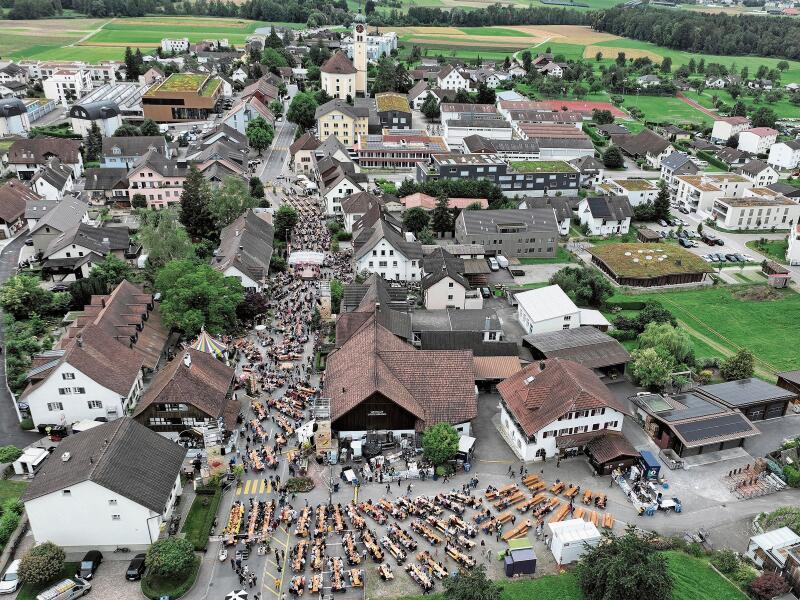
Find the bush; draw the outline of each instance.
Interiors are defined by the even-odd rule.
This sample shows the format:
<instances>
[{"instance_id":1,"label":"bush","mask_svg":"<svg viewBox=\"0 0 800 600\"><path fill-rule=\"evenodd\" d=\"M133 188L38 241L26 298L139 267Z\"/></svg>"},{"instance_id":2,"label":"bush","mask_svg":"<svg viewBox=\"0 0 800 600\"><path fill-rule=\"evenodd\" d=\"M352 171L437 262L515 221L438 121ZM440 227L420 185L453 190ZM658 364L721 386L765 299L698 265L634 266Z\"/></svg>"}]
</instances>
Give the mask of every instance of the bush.
<instances>
[{"instance_id":1,"label":"bush","mask_svg":"<svg viewBox=\"0 0 800 600\"><path fill-rule=\"evenodd\" d=\"M0 447L0 463L9 463L14 461L18 459L22 454L22 450L12 445L9 445Z\"/></svg>"},{"instance_id":2,"label":"bush","mask_svg":"<svg viewBox=\"0 0 800 600\"><path fill-rule=\"evenodd\" d=\"M0 550L6 545L19 524L21 516L18 512L9 511L4 513L0 519Z\"/></svg>"},{"instance_id":3,"label":"bush","mask_svg":"<svg viewBox=\"0 0 800 600\"><path fill-rule=\"evenodd\" d=\"M24 430L31 430L34 428L34 424L31 418L29 417L24 417L20 422L20 427Z\"/></svg>"},{"instance_id":4,"label":"bush","mask_svg":"<svg viewBox=\"0 0 800 600\"><path fill-rule=\"evenodd\" d=\"M635 330L629 329L615 329L608 332L609 335L620 342L625 341L635 340L638 336Z\"/></svg>"},{"instance_id":5,"label":"bush","mask_svg":"<svg viewBox=\"0 0 800 600\"><path fill-rule=\"evenodd\" d=\"M347 241L352 240L353 235L349 232L343 230L336 233L335 239L339 241Z\"/></svg>"},{"instance_id":6,"label":"bush","mask_svg":"<svg viewBox=\"0 0 800 600\"><path fill-rule=\"evenodd\" d=\"M733 551L729 549L724 549L714 554L710 562L721 572L727 575L733 574L740 567L740 561L738 555Z\"/></svg>"},{"instance_id":7,"label":"bush","mask_svg":"<svg viewBox=\"0 0 800 600\"><path fill-rule=\"evenodd\" d=\"M783 473L787 483L791 487L796 488L800 487L800 470L791 465L785 465L783 468Z\"/></svg>"},{"instance_id":8,"label":"bush","mask_svg":"<svg viewBox=\"0 0 800 600\"><path fill-rule=\"evenodd\" d=\"M46 542L32 548L22 557L19 569L19 577L22 583L36 586L48 583L60 575L65 559L65 553L63 549L51 542Z\"/></svg>"},{"instance_id":9,"label":"bush","mask_svg":"<svg viewBox=\"0 0 800 600\"><path fill-rule=\"evenodd\" d=\"M687 550L688 554L697 558L703 557L705 554L705 550L701 544L696 542L693 542L688 545Z\"/></svg>"},{"instance_id":10,"label":"bush","mask_svg":"<svg viewBox=\"0 0 800 600\"><path fill-rule=\"evenodd\" d=\"M698 360L698 366L702 369L711 369L718 368L721 362L719 357L706 357Z\"/></svg>"},{"instance_id":11,"label":"bush","mask_svg":"<svg viewBox=\"0 0 800 600\"><path fill-rule=\"evenodd\" d=\"M208 541L221 500L222 492L219 486L209 491L210 494L206 492L202 493L198 489L198 493L185 520L182 530L186 535L186 539L191 542L195 550L201 551L207 547Z\"/></svg>"},{"instance_id":12,"label":"bush","mask_svg":"<svg viewBox=\"0 0 800 600\"><path fill-rule=\"evenodd\" d=\"M169 597L171 600L175 600L183 596L191 589L195 582L198 574L201 561L200 557L193 557L193 563L189 572L182 580L177 581L169 579L164 579L147 572L141 583L141 590L144 596L152 600L158 600L165 596Z\"/></svg>"},{"instance_id":13,"label":"bush","mask_svg":"<svg viewBox=\"0 0 800 600\"><path fill-rule=\"evenodd\" d=\"M182 579L188 575L192 568L195 557L192 543L188 539L174 538L167 538L156 541L148 550L146 556L146 565L152 576L168 579Z\"/></svg>"},{"instance_id":14,"label":"bush","mask_svg":"<svg viewBox=\"0 0 800 600\"><path fill-rule=\"evenodd\" d=\"M790 588L782 576L774 572L767 572L754 579L749 586L750 591L757 600L770 600L786 592Z\"/></svg>"},{"instance_id":15,"label":"bush","mask_svg":"<svg viewBox=\"0 0 800 600\"><path fill-rule=\"evenodd\" d=\"M283 487L284 490L289 493L306 493L311 491L315 486L314 481L308 477L294 477L287 480Z\"/></svg>"},{"instance_id":16,"label":"bush","mask_svg":"<svg viewBox=\"0 0 800 600\"><path fill-rule=\"evenodd\" d=\"M736 571L729 576L741 589L748 589L752 581L758 577L759 573L752 566L745 564L740 564Z\"/></svg>"}]
</instances>

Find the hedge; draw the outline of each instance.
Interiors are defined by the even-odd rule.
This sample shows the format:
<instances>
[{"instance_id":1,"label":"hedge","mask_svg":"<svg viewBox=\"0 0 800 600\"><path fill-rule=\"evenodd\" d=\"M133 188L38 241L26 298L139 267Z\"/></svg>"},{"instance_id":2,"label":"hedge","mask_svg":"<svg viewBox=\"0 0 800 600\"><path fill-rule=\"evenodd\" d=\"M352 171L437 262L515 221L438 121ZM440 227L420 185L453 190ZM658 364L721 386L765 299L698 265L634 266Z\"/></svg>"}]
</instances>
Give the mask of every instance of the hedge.
<instances>
[{"instance_id":1,"label":"hedge","mask_svg":"<svg viewBox=\"0 0 800 600\"><path fill-rule=\"evenodd\" d=\"M626 300L616 300L614 301L608 301L606 304L607 308L611 309L614 308L618 308L621 310L642 310L646 305L646 303L642 301Z\"/></svg>"},{"instance_id":2,"label":"hedge","mask_svg":"<svg viewBox=\"0 0 800 600\"><path fill-rule=\"evenodd\" d=\"M729 168L728 165L718 159L713 155L706 151L698 151L697 154L698 157L723 170L728 172Z\"/></svg>"},{"instance_id":3,"label":"hedge","mask_svg":"<svg viewBox=\"0 0 800 600\"><path fill-rule=\"evenodd\" d=\"M201 562L201 557L195 557L194 564L190 572L185 580L181 582L168 581L148 575L142 578L141 583L142 594L151 600L159 600L162 596L167 596L172 600L176 600L184 595L191 589L195 582L198 575Z\"/></svg>"},{"instance_id":4,"label":"hedge","mask_svg":"<svg viewBox=\"0 0 800 600\"><path fill-rule=\"evenodd\" d=\"M783 468L783 472L786 479L787 483L790 487L796 488L800 487L800 470L799 470L791 465L785 465Z\"/></svg>"}]
</instances>

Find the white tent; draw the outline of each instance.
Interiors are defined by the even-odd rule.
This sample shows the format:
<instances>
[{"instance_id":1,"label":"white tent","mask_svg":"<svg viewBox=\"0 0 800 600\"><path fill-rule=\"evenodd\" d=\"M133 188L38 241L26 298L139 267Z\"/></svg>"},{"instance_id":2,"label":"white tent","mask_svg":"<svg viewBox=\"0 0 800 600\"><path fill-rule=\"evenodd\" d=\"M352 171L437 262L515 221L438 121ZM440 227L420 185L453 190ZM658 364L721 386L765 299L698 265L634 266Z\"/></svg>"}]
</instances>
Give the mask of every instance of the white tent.
<instances>
[{"instance_id":1,"label":"white tent","mask_svg":"<svg viewBox=\"0 0 800 600\"><path fill-rule=\"evenodd\" d=\"M309 251L295 251L290 254L288 262L291 267L297 264L307 264L322 265L324 261L324 253Z\"/></svg>"},{"instance_id":2,"label":"white tent","mask_svg":"<svg viewBox=\"0 0 800 600\"><path fill-rule=\"evenodd\" d=\"M601 534L595 525L582 519L573 519L564 521L547 523L551 533L550 548L558 565L568 564L577 561L586 550L586 545L595 546L599 544L601 539Z\"/></svg>"}]
</instances>

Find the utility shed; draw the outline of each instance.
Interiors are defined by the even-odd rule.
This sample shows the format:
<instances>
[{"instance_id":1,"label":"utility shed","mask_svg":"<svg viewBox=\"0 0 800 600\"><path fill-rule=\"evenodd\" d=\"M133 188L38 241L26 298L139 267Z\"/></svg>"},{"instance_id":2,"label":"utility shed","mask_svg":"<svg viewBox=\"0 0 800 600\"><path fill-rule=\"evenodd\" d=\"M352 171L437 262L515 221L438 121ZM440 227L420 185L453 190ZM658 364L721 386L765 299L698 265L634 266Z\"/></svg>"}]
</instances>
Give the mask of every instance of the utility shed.
<instances>
[{"instance_id":1,"label":"utility shed","mask_svg":"<svg viewBox=\"0 0 800 600\"><path fill-rule=\"evenodd\" d=\"M587 546L597 546L601 540L601 535L595 524L579 519L573 519L564 521L547 523L551 533L551 540L550 547L557 564L562 565L569 564L579 560L585 551Z\"/></svg>"}]
</instances>

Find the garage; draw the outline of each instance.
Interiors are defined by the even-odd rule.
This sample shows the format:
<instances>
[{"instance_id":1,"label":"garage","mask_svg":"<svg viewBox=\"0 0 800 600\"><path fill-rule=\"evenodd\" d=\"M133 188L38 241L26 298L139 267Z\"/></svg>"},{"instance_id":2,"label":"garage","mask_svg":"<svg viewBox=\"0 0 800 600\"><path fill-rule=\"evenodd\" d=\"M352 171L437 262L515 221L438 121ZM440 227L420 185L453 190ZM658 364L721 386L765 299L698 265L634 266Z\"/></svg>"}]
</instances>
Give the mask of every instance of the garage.
<instances>
[{"instance_id":1,"label":"garage","mask_svg":"<svg viewBox=\"0 0 800 600\"><path fill-rule=\"evenodd\" d=\"M755 378L749 378L699 387L694 391L698 394L721 404L725 407L741 411L751 421L760 421L768 419L780 418L785 415L790 404L799 398L797 393Z\"/></svg>"}]
</instances>

